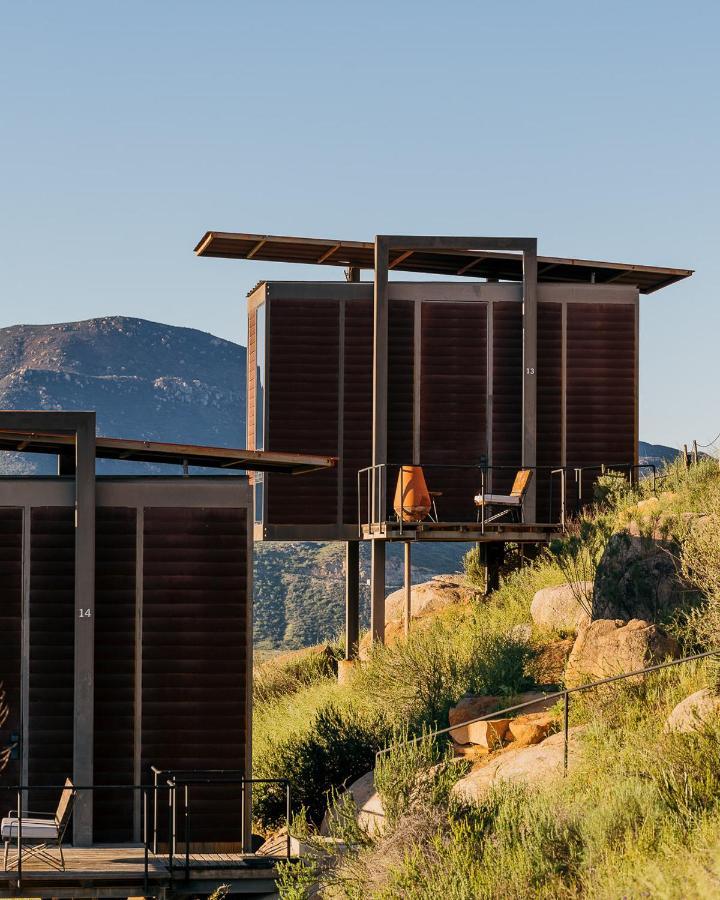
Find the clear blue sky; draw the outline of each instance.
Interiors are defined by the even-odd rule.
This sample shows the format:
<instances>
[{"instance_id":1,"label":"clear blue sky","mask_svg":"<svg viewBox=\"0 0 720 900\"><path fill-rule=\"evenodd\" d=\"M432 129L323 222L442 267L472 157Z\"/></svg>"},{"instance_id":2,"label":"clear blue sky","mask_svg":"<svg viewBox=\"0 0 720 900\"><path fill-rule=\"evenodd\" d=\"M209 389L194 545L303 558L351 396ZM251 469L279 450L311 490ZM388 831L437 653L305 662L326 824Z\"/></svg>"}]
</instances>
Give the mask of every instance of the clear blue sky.
<instances>
[{"instance_id":1,"label":"clear blue sky","mask_svg":"<svg viewBox=\"0 0 720 900\"><path fill-rule=\"evenodd\" d=\"M206 229L370 239L376 232L538 235L541 253L695 268L694 278L641 301L641 437L665 443L710 439L720 428L717 382L720 262L718 235L720 132L720 13L717 3L438 2L268 2L159 0L4 2L0 30L0 325L122 314L200 328L231 339L244 340L244 296L259 278L319 277L288 266L195 258L191 249Z\"/></svg>"}]
</instances>

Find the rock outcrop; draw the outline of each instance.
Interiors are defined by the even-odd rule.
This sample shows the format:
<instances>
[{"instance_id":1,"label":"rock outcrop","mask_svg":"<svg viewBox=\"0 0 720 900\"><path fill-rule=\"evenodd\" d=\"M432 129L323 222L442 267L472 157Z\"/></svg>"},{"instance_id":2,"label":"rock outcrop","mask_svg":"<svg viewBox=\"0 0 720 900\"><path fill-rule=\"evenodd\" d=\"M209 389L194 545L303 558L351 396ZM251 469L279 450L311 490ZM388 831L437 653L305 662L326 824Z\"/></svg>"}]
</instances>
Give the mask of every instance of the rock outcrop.
<instances>
[{"instance_id":1,"label":"rock outcrop","mask_svg":"<svg viewBox=\"0 0 720 900\"><path fill-rule=\"evenodd\" d=\"M634 619L628 622L618 619L601 619L581 628L575 642L566 667L565 682L568 687L645 668L668 658L677 658L681 655L677 642L660 627L644 620Z\"/></svg>"},{"instance_id":2,"label":"rock outcrop","mask_svg":"<svg viewBox=\"0 0 720 900\"><path fill-rule=\"evenodd\" d=\"M356 806L358 823L369 835L379 834L385 826L385 814L381 798L375 788L374 781L374 772L370 771L353 782L347 790ZM325 814L320 830L321 835L327 835L329 831L329 814Z\"/></svg>"},{"instance_id":3,"label":"rock outcrop","mask_svg":"<svg viewBox=\"0 0 720 900\"><path fill-rule=\"evenodd\" d=\"M481 800L497 782L516 782L534 784L562 776L564 761L564 733L557 733L532 746L517 748L511 748L489 759L457 782L452 792L457 798L470 802ZM570 729L568 747L568 765L570 769L577 761L581 752L581 736L585 726L577 726Z\"/></svg>"},{"instance_id":4,"label":"rock outcrop","mask_svg":"<svg viewBox=\"0 0 720 900\"><path fill-rule=\"evenodd\" d=\"M597 567L592 598L592 619L642 619L655 622L683 604L686 598L687 587L680 576L678 567L679 547L675 542L654 537L645 537L625 531L612 535Z\"/></svg>"},{"instance_id":5,"label":"rock outcrop","mask_svg":"<svg viewBox=\"0 0 720 900\"><path fill-rule=\"evenodd\" d=\"M460 575L438 575L425 582L413 585L411 591L411 611L413 620L417 620L432 616L448 606L468 603L475 596L477 589L470 584ZM404 636L404 621L405 595L404 588L393 592L386 599L385 644L391 645ZM360 641L359 655L362 660L367 659L371 642L370 634L366 633Z\"/></svg>"},{"instance_id":6,"label":"rock outcrop","mask_svg":"<svg viewBox=\"0 0 720 900\"><path fill-rule=\"evenodd\" d=\"M413 617L438 611L450 605L466 603L471 599L477 591L460 575L438 575L428 581L413 585L411 589L411 611ZM402 622L404 617L405 603L405 592L403 588L390 594L386 599L386 619L388 623L395 621Z\"/></svg>"},{"instance_id":7,"label":"rock outcrop","mask_svg":"<svg viewBox=\"0 0 720 900\"><path fill-rule=\"evenodd\" d=\"M574 631L590 621L590 612L592 601L593 583L588 581L579 581L541 589L534 594L530 610L533 621L539 626L560 631Z\"/></svg>"},{"instance_id":8,"label":"rock outcrop","mask_svg":"<svg viewBox=\"0 0 720 900\"><path fill-rule=\"evenodd\" d=\"M675 732L686 733L701 729L707 723L720 715L720 695L716 694L705 688L694 693L677 704L668 717L664 728L665 732Z\"/></svg>"}]
</instances>

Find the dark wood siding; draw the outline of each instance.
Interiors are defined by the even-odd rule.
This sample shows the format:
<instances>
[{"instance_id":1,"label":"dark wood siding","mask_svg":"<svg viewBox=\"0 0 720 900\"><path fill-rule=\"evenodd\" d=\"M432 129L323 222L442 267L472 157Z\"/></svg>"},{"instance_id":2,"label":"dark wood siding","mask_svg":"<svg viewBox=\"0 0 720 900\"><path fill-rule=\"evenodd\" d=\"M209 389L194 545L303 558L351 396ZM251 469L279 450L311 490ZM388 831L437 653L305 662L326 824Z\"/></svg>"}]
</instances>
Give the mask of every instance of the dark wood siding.
<instances>
[{"instance_id":1,"label":"dark wood siding","mask_svg":"<svg viewBox=\"0 0 720 900\"><path fill-rule=\"evenodd\" d=\"M4 748L11 744L11 735L19 735L21 726L21 633L22 611L22 542L23 510L16 508L2 508L0 513L0 594L2 601L0 608L0 632L2 636L2 655L0 659L0 681L5 691L9 714L5 724L0 731L0 746ZM16 760L10 760L2 776L5 784L20 783L19 748ZM8 808L15 803L7 802Z\"/></svg>"},{"instance_id":2,"label":"dark wood siding","mask_svg":"<svg viewBox=\"0 0 720 900\"><path fill-rule=\"evenodd\" d=\"M28 775L30 784L61 785L73 772L74 637L75 615L74 584L74 554L75 544L74 507L38 507L31 510L30 563L30 630ZM32 791L30 799L30 808L54 810L58 800L58 791Z\"/></svg>"},{"instance_id":3,"label":"dark wood siding","mask_svg":"<svg viewBox=\"0 0 720 900\"><path fill-rule=\"evenodd\" d=\"M538 308L537 387L537 488L536 492L538 521L550 521L551 515L556 522L560 513L560 481L558 477L551 478L549 470L559 468L562 463L562 305L558 303L539 303Z\"/></svg>"},{"instance_id":4,"label":"dark wood siding","mask_svg":"<svg viewBox=\"0 0 720 900\"><path fill-rule=\"evenodd\" d=\"M343 505L342 518L345 523L357 523L357 476L359 470L370 465L372 460L372 370L373 348L373 305L371 300L359 300L345 303L344 356L344 390L342 466L343 470Z\"/></svg>"},{"instance_id":5,"label":"dark wood siding","mask_svg":"<svg viewBox=\"0 0 720 900\"><path fill-rule=\"evenodd\" d=\"M243 768L245 763L246 670L247 660L247 512L243 509L147 508L144 519L142 714L142 771L147 779L151 763L164 769ZM191 797L193 841L228 840L228 832L240 834L239 790L191 788Z\"/></svg>"},{"instance_id":6,"label":"dark wood siding","mask_svg":"<svg viewBox=\"0 0 720 900\"><path fill-rule=\"evenodd\" d=\"M492 304L493 314L493 348L492 465L492 490L496 493L507 493L511 488L514 476L522 460L522 304L518 302L497 302Z\"/></svg>"},{"instance_id":7,"label":"dark wood siding","mask_svg":"<svg viewBox=\"0 0 720 900\"><path fill-rule=\"evenodd\" d=\"M339 306L337 301L301 301L271 300L268 307L269 349L267 364L268 370L269 423L266 448L277 451L338 455L339 371ZM337 522L337 468L296 477L267 475L267 521L276 524L310 523L329 524Z\"/></svg>"},{"instance_id":8,"label":"dark wood siding","mask_svg":"<svg viewBox=\"0 0 720 900\"><path fill-rule=\"evenodd\" d=\"M248 449L255 449L256 427L255 423L257 398L256 390L257 376L256 370L257 350L256 346L257 326L257 312L255 308L248 318L247 376L247 443Z\"/></svg>"},{"instance_id":9,"label":"dark wood siding","mask_svg":"<svg viewBox=\"0 0 720 900\"><path fill-rule=\"evenodd\" d=\"M463 465L479 464L487 454L486 402L487 386L487 304L481 303L425 302L422 309L420 444L420 461L426 468L425 475L430 491L442 491L437 508L443 521L468 521L474 517L473 497L479 487L479 473L475 470L432 468L432 464Z\"/></svg>"},{"instance_id":10,"label":"dark wood siding","mask_svg":"<svg viewBox=\"0 0 720 900\"><path fill-rule=\"evenodd\" d=\"M633 463L636 457L635 436L636 396L635 355L636 351L635 308L633 304L603 304L569 303L567 312L567 462L569 466ZM597 473L587 472L583 482L583 498L591 499L592 482Z\"/></svg>"},{"instance_id":11,"label":"dark wood siding","mask_svg":"<svg viewBox=\"0 0 720 900\"><path fill-rule=\"evenodd\" d=\"M389 303L388 342L388 390L387 459L389 463L387 474L387 490L388 512L392 511L395 487L400 465L413 463L414 413L414 392L415 302L391 299ZM371 356L370 362L371 374L373 361Z\"/></svg>"},{"instance_id":12,"label":"dark wood siding","mask_svg":"<svg viewBox=\"0 0 720 900\"><path fill-rule=\"evenodd\" d=\"M97 784L130 785L134 784L134 740L136 529L136 509L98 507L96 514L95 670L95 748L94 777ZM132 839L133 801L132 791L101 791L94 794L94 836L97 841L128 841Z\"/></svg>"}]
</instances>

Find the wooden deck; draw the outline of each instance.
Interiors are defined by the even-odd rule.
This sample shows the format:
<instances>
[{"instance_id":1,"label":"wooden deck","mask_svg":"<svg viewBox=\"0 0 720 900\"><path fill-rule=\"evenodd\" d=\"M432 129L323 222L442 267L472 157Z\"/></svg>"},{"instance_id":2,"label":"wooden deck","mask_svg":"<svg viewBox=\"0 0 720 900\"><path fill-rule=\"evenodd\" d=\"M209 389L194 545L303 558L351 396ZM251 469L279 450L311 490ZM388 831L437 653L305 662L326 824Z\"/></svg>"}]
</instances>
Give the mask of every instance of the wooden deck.
<instances>
[{"instance_id":1,"label":"wooden deck","mask_svg":"<svg viewBox=\"0 0 720 900\"><path fill-rule=\"evenodd\" d=\"M0 870L0 897L55 897L59 898L92 897L151 897L168 898L181 894L209 894L220 884L231 884L231 892L257 897L268 897L274 894L277 858L269 857L247 856L240 853L197 853L191 855L189 872L185 871L185 856L175 857L172 873L166 856L148 856L147 891L145 877L145 851L143 845L99 845L92 848L65 847L65 871L54 871L45 863L31 859L23 861L20 885L17 870Z\"/></svg>"},{"instance_id":2,"label":"wooden deck","mask_svg":"<svg viewBox=\"0 0 720 900\"><path fill-rule=\"evenodd\" d=\"M556 523L491 523L483 525L478 522L441 522L425 521L418 523L401 523L395 521L388 521L362 526L362 535L364 540L468 542L488 543L502 541L522 543L537 543L548 542L563 536L562 527Z\"/></svg>"}]
</instances>

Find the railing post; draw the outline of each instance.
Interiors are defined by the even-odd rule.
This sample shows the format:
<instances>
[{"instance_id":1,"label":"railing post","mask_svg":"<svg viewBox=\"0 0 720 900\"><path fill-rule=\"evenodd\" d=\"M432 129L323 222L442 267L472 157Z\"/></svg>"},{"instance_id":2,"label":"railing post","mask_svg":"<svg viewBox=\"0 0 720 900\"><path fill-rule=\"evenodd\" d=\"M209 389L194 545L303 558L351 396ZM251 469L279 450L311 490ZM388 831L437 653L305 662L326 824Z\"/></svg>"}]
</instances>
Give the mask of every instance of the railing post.
<instances>
[{"instance_id":1,"label":"railing post","mask_svg":"<svg viewBox=\"0 0 720 900\"><path fill-rule=\"evenodd\" d=\"M19 890L22 886L22 819L23 815L22 800L22 790L18 790L17 811L18 820L17 837L17 870L18 874L17 881L17 886Z\"/></svg>"},{"instance_id":2,"label":"railing post","mask_svg":"<svg viewBox=\"0 0 720 900\"><path fill-rule=\"evenodd\" d=\"M291 810L291 805L290 784L288 780L285 785L286 789L286 830L287 834L286 843L286 854L288 859L291 857L291 839L290 832Z\"/></svg>"},{"instance_id":3,"label":"railing post","mask_svg":"<svg viewBox=\"0 0 720 900\"><path fill-rule=\"evenodd\" d=\"M168 782L168 865L171 875L173 868L174 842L175 838L174 819L174 785Z\"/></svg>"},{"instance_id":4,"label":"railing post","mask_svg":"<svg viewBox=\"0 0 720 900\"><path fill-rule=\"evenodd\" d=\"M403 531L404 507L405 502L404 483L404 466L400 465L400 483L401 503L401 507L399 527L400 534L402 535Z\"/></svg>"},{"instance_id":5,"label":"railing post","mask_svg":"<svg viewBox=\"0 0 720 900\"><path fill-rule=\"evenodd\" d=\"M568 691L566 690L564 694L564 712L563 716L564 738L564 746L563 763L564 775L567 775L568 767L569 737L569 710L570 696Z\"/></svg>"},{"instance_id":6,"label":"railing post","mask_svg":"<svg viewBox=\"0 0 720 900\"><path fill-rule=\"evenodd\" d=\"M154 783L153 802L153 853L157 856L158 844L158 833L157 829L158 819L158 771L153 770Z\"/></svg>"},{"instance_id":7,"label":"railing post","mask_svg":"<svg viewBox=\"0 0 720 900\"><path fill-rule=\"evenodd\" d=\"M148 826L148 812L147 789L143 787L142 792L143 816L143 832L144 854L144 893L146 897L148 893L149 869Z\"/></svg>"},{"instance_id":8,"label":"railing post","mask_svg":"<svg viewBox=\"0 0 720 900\"><path fill-rule=\"evenodd\" d=\"M481 496L482 500L481 507L481 534L485 534L485 480L485 469L484 466L481 470Z\"/></svg>"},{"instance_id":9,"label":"railing post","mask_svg":"<svg viewBox=\"0 0 720 900\"><path fill-rule=\"evenodd\" d=\"M189 813L189 785L186 783L184 787L184 826L185 848L185 860L186 878L189 879L190 863L190 836Z\"/></svg>"}]
</instances>

